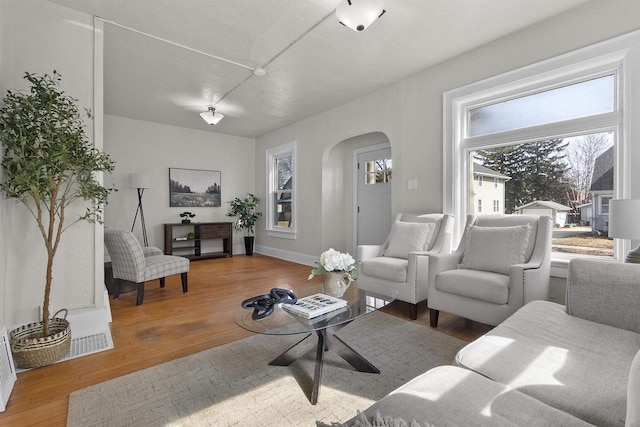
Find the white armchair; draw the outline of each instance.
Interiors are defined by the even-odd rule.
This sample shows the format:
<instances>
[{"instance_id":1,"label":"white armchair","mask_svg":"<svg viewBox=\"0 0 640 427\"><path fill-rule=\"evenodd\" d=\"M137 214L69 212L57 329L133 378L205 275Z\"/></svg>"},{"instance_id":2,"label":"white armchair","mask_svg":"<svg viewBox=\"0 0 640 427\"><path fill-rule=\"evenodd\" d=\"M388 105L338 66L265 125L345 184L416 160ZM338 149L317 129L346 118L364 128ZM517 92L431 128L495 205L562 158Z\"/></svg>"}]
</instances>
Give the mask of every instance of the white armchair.
<instances>
[{"instance_id":1,"label":"white armchair","mask_svg":"<svg viewBox=\"0 0 640 427\"><path fill-rule=\"evenodd\" d=\"M480 216L468 215L466 227L457 250L450 254L429 256L429 292L428 307L430 311L430 325L436 328L440 310L490 325L496 325L500 323L529 301L547 299L550 279L552 220L547 216L523 215L490 215Z\"/></svg>"},{"instance_id":2,"label":"white armchair","mask_svg":"<svg viewBox=\"0 0 640 427\"><path fill-rule=\"evenodd\" d=\"M361 245L357 247L356 259L361 261L360 273L356 282L358 288L384 294L390 288L396 289L399 293L397 299L410 303L410 316L413 321L417 318L417 304L427 299L428 283L428 257L435 253L450 253L453 225L453 217L448 214L419 214L401 213L396 216L390 235L383 245Z\"/></svg>"}]
</instances>

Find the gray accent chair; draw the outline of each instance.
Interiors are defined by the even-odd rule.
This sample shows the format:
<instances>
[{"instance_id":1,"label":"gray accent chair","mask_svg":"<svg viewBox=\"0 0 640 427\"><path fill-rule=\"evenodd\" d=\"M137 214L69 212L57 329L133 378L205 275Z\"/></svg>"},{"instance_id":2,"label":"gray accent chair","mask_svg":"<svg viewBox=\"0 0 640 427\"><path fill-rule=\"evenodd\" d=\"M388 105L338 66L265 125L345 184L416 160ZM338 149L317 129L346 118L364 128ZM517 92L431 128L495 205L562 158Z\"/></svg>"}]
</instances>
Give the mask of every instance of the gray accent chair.
<instances>
[{"instance_id":1,"label":"gray accent chair","mask_svg":"<svg viewBox=\"0 0 640 427\"><path fill-rule=\"evenodd\" d=\"M451 252L451 245L454 216L447 214L426 214L398 213L395 218L391 232L383 245L358 245L356 259L361 261L360 273L356 282L358 288L385 295L389 289L396 289L398 293L397 300L410 303L410 318L414 321L417 317L417 304L427 299L429 258L433 254L447 253ZM427 239L424 245L420 245L414 238L418 233L413 232L412 227L420 227L411 224L430 224ZM400 227L396 226L396 222L401 222Z\"/></svg>"},{"instance_id":2,"label":"gray accent chair","mask_svg":"<svg viewBox=\"0 0 640 427\"><path fill-rule=\"evenodd\" d=\"M153 247L142 247L134 235L130 231L112 230L105 230L104 241L111 259L115 285L114 300L119 298L122 280L130 281L137 284L137 294L136 305L142 305L144 297L144 282L159 279L161 288L165 286L165 278L171 275L180 274L184 294L188 291L188 273L190 265L189 259L177 256L164 255L160 249Z\"/></svg>"},{"instance_id":3,"label":"gray accent chair","mask_svg":"<svg viewBox=\"0 0 640 427\"><path fill-rule=\"evenodd\" d=\"M549 216L525 215L488 215L480 216L468 215L466 227L457 250L450 254L435 254L429 258L429 294L430 325L436 328L440 310L489 325L498 325L530 300L547 300L550 280L552 221Z\"/></svg>"}]
</instances>

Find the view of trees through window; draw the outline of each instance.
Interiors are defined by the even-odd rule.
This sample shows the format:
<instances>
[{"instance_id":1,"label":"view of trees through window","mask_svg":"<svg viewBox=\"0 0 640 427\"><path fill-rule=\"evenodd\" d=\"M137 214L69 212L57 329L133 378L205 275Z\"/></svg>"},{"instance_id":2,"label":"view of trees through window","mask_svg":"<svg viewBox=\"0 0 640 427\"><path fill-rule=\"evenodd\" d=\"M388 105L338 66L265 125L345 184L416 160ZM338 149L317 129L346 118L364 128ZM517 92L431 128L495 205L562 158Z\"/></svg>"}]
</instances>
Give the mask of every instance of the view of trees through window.
<instances>
[{"instance_id":1,"label":"view of trees through window","mask_svg":"<svg viewBox=\"0 0 640 427\"><path fill-rule=\"evenodd\" d=\"M392 176L392 159L378 159L380 160L369 161L365 163L365 184L371 184L386 183L391 182Z\"/></svg>"},{"instance_id":2,"label":"view of trees through window","mask_svg":"<svg viewBox=\"0 0 640 427\"><path fill-rule=\"evenodd\" d=\"M472 152L472 161L483 169L475 168L472 186L474 199L468 205L475 207L477 214L505 213L510 214L542 214L551 216L554 222L553 251L592 255L613 256L613 241L608 238L608 202L613 194L613 131L565 138L557 138L481 150ZM490 180L497 185L481 186L492 172L496 176ZM478 213L479 206L494 206ZM499 206L505 207L503 213Z\"/></svg>"},{"instance_id":3,"label":"view of trees through window","mask_svg":"<svg viewBox=\"0 0 640 427\"><path fill-rule=\"evenodd\" d=\"M276 171L277 187L273 194L275 198L274 204L276 211L274 216L277 227L291 228L292 224L292 191L293 185L292 162L292 153L276 158Z\"/></svg>"}]
</instances>

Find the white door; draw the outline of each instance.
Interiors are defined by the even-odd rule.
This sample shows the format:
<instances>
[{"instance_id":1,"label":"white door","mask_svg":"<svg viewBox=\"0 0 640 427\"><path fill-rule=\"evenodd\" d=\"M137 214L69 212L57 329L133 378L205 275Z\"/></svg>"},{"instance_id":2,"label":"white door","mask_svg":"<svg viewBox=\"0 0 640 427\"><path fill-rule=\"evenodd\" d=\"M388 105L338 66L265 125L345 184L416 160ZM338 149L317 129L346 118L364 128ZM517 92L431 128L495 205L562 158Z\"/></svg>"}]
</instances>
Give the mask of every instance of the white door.
<instances>
[{"instance_id":1,"label":"white door","mask_svg":"<svg viewBox=\"0 0 640 427\"><path fill-rule=\"evenodd\" d=\"M392 221L391 214L391 182L392 176L391 147L359 153L357 157L357 244L383 244L390 231Z\"/></svg>"}]
</instances>

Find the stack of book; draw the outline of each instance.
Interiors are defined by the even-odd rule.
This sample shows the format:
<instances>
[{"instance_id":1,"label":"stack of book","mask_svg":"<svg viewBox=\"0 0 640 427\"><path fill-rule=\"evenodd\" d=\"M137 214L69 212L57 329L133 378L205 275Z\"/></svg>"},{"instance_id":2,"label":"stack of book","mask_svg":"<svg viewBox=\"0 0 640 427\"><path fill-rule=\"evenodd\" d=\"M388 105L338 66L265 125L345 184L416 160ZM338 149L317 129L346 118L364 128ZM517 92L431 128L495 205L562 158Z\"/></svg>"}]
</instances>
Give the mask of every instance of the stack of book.
<instances>
[{"instance_id":1,"label":"stack of book","mask_svg":"<svg viewBox=\"0 0 640 427\"><path fill-rule=\"evenodd\" d=\"M320 293L298 299L296 304L283 304L282 308L290 313L309 319L346 307L347 301L324 294Z\"/></svg>"}]
</instances>

